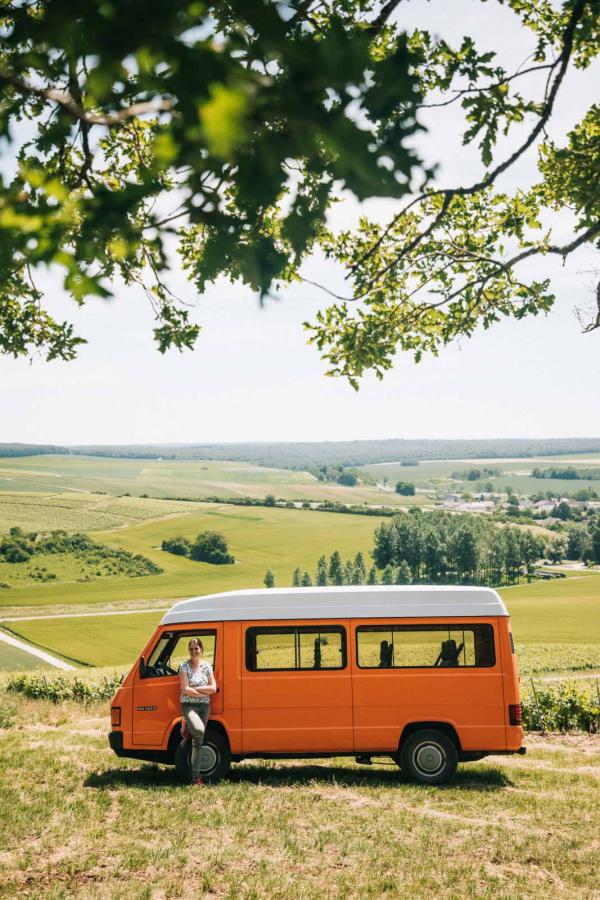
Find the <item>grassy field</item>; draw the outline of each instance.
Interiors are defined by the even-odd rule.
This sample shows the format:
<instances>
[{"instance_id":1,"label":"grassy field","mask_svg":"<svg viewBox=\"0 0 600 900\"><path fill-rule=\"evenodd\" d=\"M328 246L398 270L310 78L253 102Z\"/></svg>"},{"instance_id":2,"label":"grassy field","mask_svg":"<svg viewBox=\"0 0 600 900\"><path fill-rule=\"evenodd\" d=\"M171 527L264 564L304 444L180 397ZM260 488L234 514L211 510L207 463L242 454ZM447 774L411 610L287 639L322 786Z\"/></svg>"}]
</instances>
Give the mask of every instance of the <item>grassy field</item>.
<instances>
[{"instance_id":1,"label":"grassy field","mask_svg":"<svg viewBox=\"0 0 600 900\"><path fill-rule=\"evenodd\" d=\"M253 508L211 505L193 506L193 512L112 531L94 533L94 540L147 556L164 569L164 574L137 578L113 577L82 584L77 582L33 583L0 591L0 607L38 606L60 604L93 603L160 598L169 599L245 587L261 586L267 568L273 568L279 587L291 584L293 571L298 565L313 572L321 552L329 554L337 548L344 557L371 549L377 518L262 507ZM189 538L208 528L224 534L236 559L235 565L216 566L197 562L162 551L160 547L163 539L181 534Z\"/></svg>"},{"instance_id":2,"label":"grassy field","mask_svg":"<svg viewBox=\"0 0 600 900\"><path fill-rule=\"evenodd\" d=\"M600 455L586 455L581 457L573 456L563 456L520 459L460 460L425 461L416 466L403 466L399 463L386 463L364 466L357 469L358 473L365 472L382 484L386 478L388 485L393 486L399 480L414 483L420 490L435 490L472 491L481 489L481 485L491 481L494 491L503 492L508 485L518 494L544 493L548 491L572 493L590 484L600 494L600 481L592 481L560 479L537 479L531 477L531 470L537 466L543 469L558 465L571 466L575 468L600 468ZM495 476L482 476L481 482L472 482L452 479L452 473L478 469L482 470L487 467L501 470L502 474Z\"/></svg>"},{"instance_id":3,"label":"grassy field","mask_svg":"<svg viewBox=\"0 0 600 900\"><path fill-rule=\"evenodd\" d=\"M153 498L178 497L200 499L216 496L220 498L249 497L261 499L271 492L278 498L317 501L327 499L347 503L410 505L416 500L368 486L349 487L323 483L307 472L267 468L240 462L171 460L137 460L71 456L35 456L0 459L0 489L13 495L13 504L17 503L16 494L23 492L58 494L73 497L76 492L104 492L109 495L146 494Z\"/></svg>"},{"instance_id":4,"label":"grassy field","mask_svg":"<svg viewBox=\"0 0 600 900\"><path fill-rule=\"evenodd\" d=\"M26 531L47 531L62 529L70 532L75 531L91 532L113 528L120 528L148 520L166 518L172 515L187 513L197 506L188 502L151 499L147 498L106 496L82 491L77 493L54 493L0 492L0 534L7 532L10 527L17 526Z\"/></svg>"},{"instance_id":5,"label":"grassy field","mask_svg":"<svg viewBox=\"0 0 600 900\"><path fill-rule=\"evenodd\" d=\"M600 574L520 586L500 590L511 615L522 675L551 671L600 669ZM13 634L58 654L88 665L130 665L142 648L162 616L162 611L129 615L109 615L72 618L42 619L8 623Z\"/></svg>"},{"instance_id":6,"label":"grassy field","mask_svg":"<svg viewBox=\"0 0 600 900\"><path fill-rule=\"evenodd\" d=\"M445 788L424 788L408 784L393 764L363 768L348 760L241 763L233 767L231 779L209 789L179 785L172 770L116 758L106 746L107 712L102 706L84 710L71 703L58 706L0 694L3 716L0 731L0 800L3 812L0 852L0 893L1 897L96 898L218 898L332 900L339 898L537 898L560 897L586 900L598 897L597 858L600 811L597 798L600 769L600 741L597 737L529 738L527 757L495 757L460 767L454 782Z\"/></svg>"},{"instance_id":7,"label":"grassy field","mask_svg":"<svg viewBox=\"0 0 600 900\"><path fill-rule=\"evenodd\" d=\"M50 664L30 654L15 647L11 646L0 640L0 672L30 671L32 668L37 669L44 669L56 671Z\"/></svg>"}]
</instances>

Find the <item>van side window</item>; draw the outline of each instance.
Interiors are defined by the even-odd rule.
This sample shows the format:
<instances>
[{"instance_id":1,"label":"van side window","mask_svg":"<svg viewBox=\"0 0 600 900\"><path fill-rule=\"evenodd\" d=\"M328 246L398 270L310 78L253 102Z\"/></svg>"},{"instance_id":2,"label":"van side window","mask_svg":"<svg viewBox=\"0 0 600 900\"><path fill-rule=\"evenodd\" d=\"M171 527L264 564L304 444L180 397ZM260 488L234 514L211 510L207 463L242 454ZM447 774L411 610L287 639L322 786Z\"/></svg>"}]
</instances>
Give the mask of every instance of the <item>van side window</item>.
<instances>
[{"instance_id":1,"label":"van side window","mask_svg":"<svg viewBox=\"0 0 600 900\"><path fill-rule=\"evenodd\" d=\"M493 627L486 624L454 624L450 625L399 625L359 626L356 633L358 667L363 668L429 668L490 667L495 664Z\"/></svg>"},{"instance_id":2,"label":"van side window","mask_svg":"<svg viewBox=\"0 0 600 900\"><path fill-rule=\"evenodd\" d=\"M281 627L251 627L246 633L246 666L248 670L254 671L341 669L346 666L346 638L345 629L337 626L283 626Z\"/></svg>"},{"instance_id":3,"label":"van side window","mask_svg":"<svg viewBox=\"0 0 600 900\"><path fill-rule=\"evenodd\" d=\"M216 630L195 630L183 632L179 631L163 633L147 661L143 677L148 678L163 677L177 674L181 663L189 658L188 644L191 639L195 638L201 640L203 647L203 659L207 661L214 666L216 643Z\"/></svg>"}]
</instances>

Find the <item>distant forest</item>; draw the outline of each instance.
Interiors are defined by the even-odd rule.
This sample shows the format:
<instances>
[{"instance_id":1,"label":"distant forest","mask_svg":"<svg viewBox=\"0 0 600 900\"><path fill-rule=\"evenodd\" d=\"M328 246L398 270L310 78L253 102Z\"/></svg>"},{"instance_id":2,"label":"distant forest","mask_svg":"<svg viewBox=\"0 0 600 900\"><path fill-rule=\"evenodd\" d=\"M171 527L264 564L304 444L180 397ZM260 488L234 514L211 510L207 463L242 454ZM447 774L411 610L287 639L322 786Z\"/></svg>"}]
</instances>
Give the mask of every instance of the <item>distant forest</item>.
<instances>
[{"instance_id":1,"label":"distant forest","mask_svg":"<svg viewBox=\"0 0 600 900\"><path fill-rule=\"evenodd\" d=\"M455 459L484 459L518 457L552 456L562 454L600 452L600 438L567 438L561 439L419 440L392 439L382 440L325 442L239 443L223 443L155 445L88 445L62 446L13 443L0 444L0 458L44 454L64 454L137 459L189 459L242 461L269 467L303 470L314 470L326 465L348 467L387 462L408 462Z\"/></svg>"}]
</instances>

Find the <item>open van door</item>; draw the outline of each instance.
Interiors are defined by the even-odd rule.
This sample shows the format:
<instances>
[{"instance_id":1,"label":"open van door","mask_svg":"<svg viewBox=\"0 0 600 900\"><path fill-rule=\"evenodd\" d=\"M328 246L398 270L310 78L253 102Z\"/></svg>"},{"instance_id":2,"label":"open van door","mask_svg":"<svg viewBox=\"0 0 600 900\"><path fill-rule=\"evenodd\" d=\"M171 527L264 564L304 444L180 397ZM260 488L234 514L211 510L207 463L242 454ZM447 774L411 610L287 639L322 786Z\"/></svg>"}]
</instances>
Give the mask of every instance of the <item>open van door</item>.
<instances>
[{"instance_id":1,"label":"open van door","mask_svg":"<svg viewBox=\"0 0 600 900\"><path fill-rule=\"evenodd\" d=\"M179 629L165 629L158 637L157 641L145 660L141 659L134 677L132 712L132 743L134 747L162 747L168 738L167 732L173 721L181 715L179 666L189 658L188 645L190 640L195 637L203 643L203 658L213 665L217 686L221 688L222 658L222 625L211 623L209 627L201 628L190 626ZM223 708L223 693L220 689L211 699L211 712L221 712Z\"/></svg>"}]
</instances>

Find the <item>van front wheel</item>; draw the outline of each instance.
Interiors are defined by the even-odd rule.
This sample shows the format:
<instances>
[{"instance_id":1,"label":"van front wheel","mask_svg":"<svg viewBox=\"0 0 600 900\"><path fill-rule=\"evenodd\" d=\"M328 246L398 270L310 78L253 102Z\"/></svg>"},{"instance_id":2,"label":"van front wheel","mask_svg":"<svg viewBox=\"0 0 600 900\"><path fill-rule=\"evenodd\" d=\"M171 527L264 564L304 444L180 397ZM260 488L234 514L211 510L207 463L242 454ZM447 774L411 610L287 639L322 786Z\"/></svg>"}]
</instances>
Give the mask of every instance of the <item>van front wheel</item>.
<instances>
[{"instance_id":1,"label":"van front wheel","mask_svg":"<svg viewBox=\"0 0 600 900\"><path fill-rule=\"evenodd\" d=\"M227 738L219 731L208 728L206 732L201 752L201 767L200 774L204 781L214 785L228 774L231 763L231 752ZM182 740L175 753L175 767L180 779L188 784L191 780L191 758L192 744L191 740Z\"/></svg>"},{"instance_id":2,"label":"van front wheel","mask_svg":"<svg viewBox=\"0 0 600 900\"><path fill-rule=\"evenodd\" d=\"M435 729L422 729L412 734L403 742L400 752L400 764L401 768L409 778L420 783L437 785L446 783L455 773L458 761L457 749L453 741L444 733Z\"/></svg>"}]
</instances>

